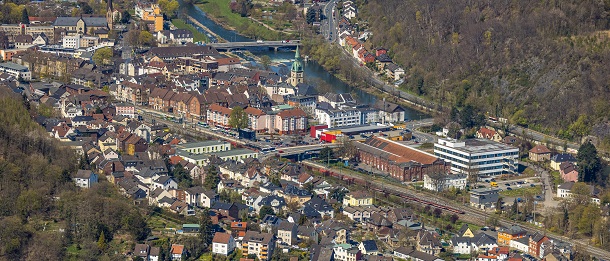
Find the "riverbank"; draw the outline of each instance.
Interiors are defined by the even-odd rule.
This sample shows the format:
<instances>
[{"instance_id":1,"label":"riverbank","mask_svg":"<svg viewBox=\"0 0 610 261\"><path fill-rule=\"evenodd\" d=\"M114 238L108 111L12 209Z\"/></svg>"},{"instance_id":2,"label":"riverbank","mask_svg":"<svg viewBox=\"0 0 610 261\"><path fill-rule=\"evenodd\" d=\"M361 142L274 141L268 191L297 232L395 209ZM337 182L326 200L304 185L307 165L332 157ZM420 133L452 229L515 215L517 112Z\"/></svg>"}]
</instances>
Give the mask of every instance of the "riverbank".
<instances>
[{"instance_id":1,"label":"riverbank","mask_svg":"<svg viewBox=\"0 0 610 261\"><path fill-rule=\"evenodd\" d=\"M185 20L181 19L172 19L171 22L176 28L181 29L185 29L191 31L193 34L193 41L196 42L202 42L209 43L210 39L203 33L202 33L196 29L196 28L191 25L186 23Z\"/></svg>"},{"instance_id":2,"label":"riverbank","mask_svg":"<svg viewBox=\"0 0 610 261\"><path fill-rule=\"evenodd\" d=\"M277 40L286 38L287 34L281 31L274 31L246 17L242 17L240 14L232 12L230 5L231 0L208 0L208 1L195 5L198 7L204 12L205 12L208 18L226 29L238 32L239 33L244 36L266 40Z\"/></svg>"}]
</instances>

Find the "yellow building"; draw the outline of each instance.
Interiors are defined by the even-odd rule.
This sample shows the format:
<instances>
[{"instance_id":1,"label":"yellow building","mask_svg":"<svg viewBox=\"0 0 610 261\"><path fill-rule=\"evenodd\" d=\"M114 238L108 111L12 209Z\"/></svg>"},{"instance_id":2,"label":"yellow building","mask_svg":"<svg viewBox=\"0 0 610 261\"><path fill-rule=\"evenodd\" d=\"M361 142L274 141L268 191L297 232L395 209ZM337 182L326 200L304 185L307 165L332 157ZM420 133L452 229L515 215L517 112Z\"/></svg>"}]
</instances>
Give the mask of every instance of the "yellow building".
<instances>
[{"instance_id":1,"label":"yellow building","mask_svg":"<svg viewBox=\"0 0 610 261\"><path fill-rule=\"evenodd\" d=\"M343 205L346 206L364 206L373 205L374 201L372 196L366 192L362 191L355 191L349 193L344 197L343 201Z\"/></svg>"},{"instance_id":2,"label":"yellow building","mask_svg":"<svg viewBox=\"0 0 610 261\"><path fill-rule=\"evenodd\" d=\"M159 5L155 4L146 5L136 4L135 10L136 16L140 18L143 21L148 22L152 22L154 25L154 32L158 32L163 30L163 16L160 9Z\"/></svg>"}]
</instances>

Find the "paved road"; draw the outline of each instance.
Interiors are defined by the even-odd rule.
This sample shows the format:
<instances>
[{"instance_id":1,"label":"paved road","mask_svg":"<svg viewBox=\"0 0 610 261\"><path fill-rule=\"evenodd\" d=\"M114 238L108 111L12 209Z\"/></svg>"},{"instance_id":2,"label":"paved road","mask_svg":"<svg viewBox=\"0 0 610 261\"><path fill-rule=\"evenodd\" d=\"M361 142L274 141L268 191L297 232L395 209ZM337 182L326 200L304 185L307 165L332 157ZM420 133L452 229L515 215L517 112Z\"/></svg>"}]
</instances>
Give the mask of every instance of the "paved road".
<instances>
[{"instance_id":1,"label":"paved road","mask_svg":"<svg viewBox=\"0 0 610 261\"><path fill-rule=\"evenodd\" d=\"M363 178L380 187L382 187L397 191L411 196L428 199L430 201L449 206L463 211L466 213L459 219L464 219L480 225L485 225L487 219L490 214L482 210L460 204L429 192L417 191L408 186L402 185L396 185L387 181L386 179L378 178L363 174L354 174L350 172L343 172L342 174L350 177ZM556 238L572 244L579 244L589 253L599 258L605 258L610 257L610 252L596 247L594 247L580 241L539 229L527 224L526 230L530 232L539 232L544 233L553 238ZM504 218L499 219L499 224L505 227L515 224L515 222ZM324 166L310 161L304 161L305 163L319 168L328 169Z\"/></svg>"},{"instance_id":2,"label":"paved road","mask_svg":"<svg viewBox=\"0 0 610 261\"><path fill-rule=\"evenodd\" d=\"M326 19L322 22L321 31L325 38L331 42L335 42L338 38L337 35L337 31L338 19L340 16L336 10L333 16L333 10L335 10L336 4L338 0L330 0L323 8L323 14Z\"/></svg>"}]
</instances>

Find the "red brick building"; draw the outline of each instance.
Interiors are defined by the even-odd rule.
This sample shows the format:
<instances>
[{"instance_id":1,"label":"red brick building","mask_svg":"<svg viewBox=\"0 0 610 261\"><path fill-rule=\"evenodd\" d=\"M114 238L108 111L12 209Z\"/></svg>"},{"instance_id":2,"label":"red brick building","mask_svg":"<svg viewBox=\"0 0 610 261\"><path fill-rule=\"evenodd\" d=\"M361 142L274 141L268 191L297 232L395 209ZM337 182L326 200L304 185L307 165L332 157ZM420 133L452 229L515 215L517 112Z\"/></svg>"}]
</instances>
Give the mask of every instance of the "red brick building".
<instances>
[{"instance_id":1,"label":"red brick building","mask_svg":"<svg viewBox=\"0 0 610 261\"><path fill-rule=\"evenodd\" d=\"M437 171L449 172L450 164L435 156L409 147L394 141L378 137L372 137L361 143L355 143L358 150L358 157L360 162L373 166L379 170L389 173L392 177L402 181L409 181L413 179L422 180L424 175L430 172Z\"/></svg>"}]
</instances>

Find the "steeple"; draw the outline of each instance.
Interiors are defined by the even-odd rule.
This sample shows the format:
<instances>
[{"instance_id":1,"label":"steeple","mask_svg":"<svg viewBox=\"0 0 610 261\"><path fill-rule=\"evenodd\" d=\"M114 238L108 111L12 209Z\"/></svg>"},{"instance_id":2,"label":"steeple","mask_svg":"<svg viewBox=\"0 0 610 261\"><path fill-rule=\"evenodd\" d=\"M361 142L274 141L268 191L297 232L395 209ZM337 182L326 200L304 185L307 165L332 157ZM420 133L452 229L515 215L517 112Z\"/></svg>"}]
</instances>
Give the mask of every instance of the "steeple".
<instances>
[{"instance_id":1,"label":"steeple","mask_svg":"<svg viewBox=\"0 0 610 261\"><path fill-rule=\"evenodd\" d=\"M108 27L108 29L112 30L113 26L114 18L114 13L112 0L107 0L107 11L106 16Z\"/></svg>"},{"instance_id":2,"label":"steeple","mask_svg":"<svg viewBox=\"0 0 610 261\"><path fill-rule=\"evenodd\" d=\"M303 67L300 55L299 47L297 45L297 48L295 54L295 59L290 70L296 72L301 72L303 71Z\"/></svg>"},{"instance_id":3,"label":"steeple","mask_svg":"<svg viewBox=\"0 0 610 261\"><path fill-rule=\"evenodd\" d=\"M292 86L295 86L299 84L304 82L304 77L303 66L300 54L299 48L298 45L295 54L295 59L293 63L292 63L290 75L289 82Z\"/></svg>"}]
</instances>

